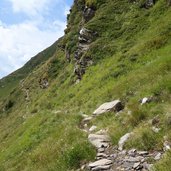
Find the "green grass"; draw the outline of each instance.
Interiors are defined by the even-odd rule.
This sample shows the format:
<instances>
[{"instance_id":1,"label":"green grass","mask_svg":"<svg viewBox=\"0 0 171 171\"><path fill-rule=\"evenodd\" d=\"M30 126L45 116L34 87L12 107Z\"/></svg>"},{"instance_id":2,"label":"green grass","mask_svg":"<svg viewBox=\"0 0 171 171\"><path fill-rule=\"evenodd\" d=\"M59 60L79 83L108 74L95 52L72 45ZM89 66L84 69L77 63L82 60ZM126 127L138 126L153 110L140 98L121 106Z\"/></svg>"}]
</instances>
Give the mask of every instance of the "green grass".
<instances>
[{"instance_id":1,"label":"green grass","mask_svg":"<svg viewBox=\"0 0 171 171\"><path fill-rule=\"evenodd\" d=\"M95 149L88 143L86 134L82 132L79 128L82 113L90 115L100 105L105 102L117 99L121 99L125 106L125 110L117 116L111 112L97 118L93 120L91 124L97 125L98 130L105 128L107 129L112 141L113 145L116 145L121 136L128 132L134 132L134 137L127 142L126 148L136 148L142 150L159 150L162 148L163 138L166 135L171 142L170 112L171 82L171 50L170 27L171 10L167 5L164 0L159 0L153 8L147 9L139 8L141 2L136 4L123 0L91 1L86 2L91 4L96 3L96 14L94 18L86 23L86 27L92 30L97 31L98 35L91 45L89 50L86 55L92 57L94 64L88 68L80 83L76 85L75 82L76 77L73 72L74 66L74 52L77 46L78 40L78 32L80 28L82 9L84 2L80 0L72 8L72 12L68 18L68 27L65 36L57 43L61 46L65 46L70 51L72 60L70 64L66 61L64 51L56 46L50 47L45 55L40 58L32 58L33 63L29 62L23 69L27 74L23 75L24 80L23 84L25 88L29 88L30 102L25 102L24 93L18 85L21 78L12 76L5 78L4 84L6 89L0 88L0 96L1 100L0 105L1 110L0 119L0 170L46 170L57 170L61 171L72 170L76 170L81 165L88 161L93 160L95 156ZM163 171L170 167L165 165L170 162L169 155L156 165L157 169ZM157 126L161 128L160 133L153 133L151 121L156 115L160 121ZM41 89L39 83L39 78L48 77L49 85L48 89ZM139 99L154 96L154 102L140 106ZM4 112L3 109L10 101L14 104ZM31 72L26 72L28 67ZM33 71L31 66L35 66Z\"/></svg>"}]
</instances>

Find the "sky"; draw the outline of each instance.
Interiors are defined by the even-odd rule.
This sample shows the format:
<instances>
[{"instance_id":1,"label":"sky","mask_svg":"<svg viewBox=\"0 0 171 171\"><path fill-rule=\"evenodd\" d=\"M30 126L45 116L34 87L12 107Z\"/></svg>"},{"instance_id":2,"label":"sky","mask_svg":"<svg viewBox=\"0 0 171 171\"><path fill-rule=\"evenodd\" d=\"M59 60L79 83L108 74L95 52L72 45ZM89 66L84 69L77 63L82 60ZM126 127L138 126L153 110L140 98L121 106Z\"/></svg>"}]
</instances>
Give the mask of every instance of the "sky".
<instances>
[{"instance_id":1,"label":"sky","mask_svg":"<svg viewBox=\"0 0 171 171\"><path fill-rule=\"evenodd\" d=\"M73 2L73 0L0 0L0 78L5 76L24 65L30 58L36 55L36 54L49 46L64 34L64 30L66 26L66 17Z\"/></svg>"}]
</instances>

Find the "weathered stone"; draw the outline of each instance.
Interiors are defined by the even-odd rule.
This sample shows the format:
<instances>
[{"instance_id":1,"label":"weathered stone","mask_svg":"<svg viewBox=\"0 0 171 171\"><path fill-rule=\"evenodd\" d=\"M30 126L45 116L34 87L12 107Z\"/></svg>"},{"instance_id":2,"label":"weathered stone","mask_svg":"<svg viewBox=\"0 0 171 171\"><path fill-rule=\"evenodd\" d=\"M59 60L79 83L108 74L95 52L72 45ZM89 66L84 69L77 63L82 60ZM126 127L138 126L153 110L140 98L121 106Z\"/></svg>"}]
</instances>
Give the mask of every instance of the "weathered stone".
<instances>
[{"instance_id":1,"label":"weathered stone","mask_svg":"<svg viewBox=\"0 0 171 171\"><path fill-rule=\"evenodd\" d=\"M155 2L153 1L155 0L147 0L146 3L146 7L149 8L153 6Z\"/></svg>"},{"instance_id":2,"label":"weathered stone","mask_svg":"<svg viewBox=\"0 0 171 171\"><path fill-rule=\"evenodd\" d=\"M167 151L171 149L171 143L170 142L166 140L163 144L164 147L163 148L164 151Z\"/></svg>"},{"instance_id":3,"label":"weathered stone","mask_svg":"<svg viewBox=\"0 0 171 171\"><path fill-rule=\"evenodd\" d=\"M83 122L86 123L92 120L94 118L92 117L87 117L83 119Z\"/></svg>"},{"instance_id":4,"label":"weathered stone","mask_svg":"<svg viewBox=\"0 0 171 171\"><path fill-rule=\"evenodd\" d=\"M88 137L89 140L91 144L95 146L97 148L102 148L100 147L105 148L109 146L109 142L110 140L109 136L105 135L90 134Z\"/></svg>"},{"instance_id":5,"label":"weathered stone","mask_svg":"<svg viewBox=\"0 0 171 171\"><path fill-rule=\"evenodd\" d=\"M80 34L80 38L84 39L90 42L91 42L93 38L94 32L83 27L80 31L79 34Z\"/></svg>"},{"instance_id":6,"label":"weathered stone","mask_svg":"<svg viewBox=\"0 0 171 171\"><path fill-rule=\"evenodd\" d=\"M152 125L157 125L160 121L161 120L157 117L159 116L157 116L153 118L151 122Z\"/></svg>"},{"instance_id":7,"label":"weathered stone","mask_svg":"<svg viewBox=\"0 0 171 171\"><path fill-rule=\"evenodd\" d=\"M152 7L153 7L154 3L155 5L155 0L145 0L147 1L143 4L142 5L141 7L144 8L148 9Z\"/></svg>"},{"instance_id":8,"label":"weathered stone","mask_svg":"<svg viewBox=\"0 0 171 171\"><path fill-rule=\"evenodd\" d=\"M70 62L71 61L70 54L69 50L66 48L65 49L65 55L68 62Z\"/></svg>"},{"instance_id":9,"label":"weathered stone","mask_svg":"<svg viewBox=\"0 0 171 171\"><path fill-rule=\"evenodd\" d=\"M130 157L126 159L123 160L126 162L131 162L136 163L134 162L139 162L144 158L142 156L138 156L136 157Z\"/></svg>"},{"instance_id":10,"label":"weathered stone","mask_svg":"<svg viewBox=\"0 0 171 171\"><path fill-rule=\"evenodd\" d=\"M86 22L90 20L94 17L95 13L95 10L91 8L87 7L86 6L83 12L83 17Z\"/></svg>"},{"instance_id":11,"label":"weathered stone","mask_svg":"<svg viewBox=\"0 0 171 171\"><path fill-rule=\"evenodd\" d=\"M89 164L90 169L91 168L103 166L110 165L112 164L112 161L107 159L103 159L99 160Z\"/></svg>"},{"instance_id":12,"label":"weathered stone","mask_svg":"<svg viewBox=\"0 0 171 171\"><path fill-rule=\"evenodd\" d=\"M125 150L123 150L118 153L118 154L123 156L127 154L127 151Z\"/></svg>"},{"instance_id":13,"label":"weathered stone","mask_svg":"<svg viewBox=\"0 0 171 171\"><path fill-rule=\"evenodd\" d=\"M106 158L109 156L104 153L97 153L97 157L101 157Z\"/></svg>"},{"instance_id":14,"label":"weathered stone","mask_svg":"<svg viewBox=\"0 0 171 171\"><path fill-rule=\"evenodd\" d=\"M168 6L171 6L171 0L168 0Z\"/></svg>"},{"instance_id":15,"label":"weathered stone","mask_svg":"<svg viewBox=\"0 0 171 171\"><path fill-rule=\"evenodd\" d=\"M161 153L158 153L155 157L154 159L156 160L160 160L162 155Z\"/></svg>"},{"instance_id":16,"label":"weathered stone","mask_svg":"<svg viewBox=\"0 0 171 171\"><path fill-rule=\"evenodd\" d=\"M129 162L125 162L121 165L123 166L121 167L128 168L131 170L132 166L133 168L134 163Z\"/></svg>"},{"instance_id":17,"label":"weathered stone","mask_svg":"<svg viewBox=\"0 0 171 171\"><path fill-rule=\"evenodd\" d=\"M109 136L107 135L100 135L94 134L90 134L88 138L88 139L93 141L94 140L99 139L103 141L104 142L109 142L110 140Z\"/></svg>"},{"instance_id":18,"label":"weathered stone","mask_svg":"<svg viewBox=\"0 0 171 171\"><path fill-rule=\"evenodd\" d=\"M105 134L106 135L107 134L107 130L103 129L102 129L97 132L96 133L96 134L101 135Z\"/></svg>"},{"instance_id":19,"label":"weathered stone","mask_svg":"<svg viewBox=\"0 0 171 171\"><path fill-rule=\"evenodd\" d=\"M135 169L142 163L138 162L136 163L134 163L133 168Z\"/></svg>"},{"instance_id":20,"label":"weathered stone","mask_svg":"<svg viewBox=\"0 0 171 171\"><path fill-rule=\"evenodd\" d=\"M118 145L120 147L118 148L121 152L122 151L125 143L130 137L133 133L128 133L126 134L120 138Z\"/></svg>"},{"instance_id":21,"label":"weathered stone","mask_svg":"<svg viewBox=\"0 0 171 171\"><path fill-rule=\"evenodd\" d=\"M123 109L124 108L120 100L114 100L116 101L108 102L107 102L103 104L93 112L94 115L98 115L111 111L116 111L117 112Z\"/></svg>"},{"instance_id":22,"label":"weathered stone","mask_svg":"<svg viewBox=\"0 0 171 171\"><path fill-rule=\"evenodd\" d=\"M133 157L134 156L136 155L136 149L132 149L128 151L128 155Z\"/></svg>"},{"instance_id":23,"label":"weathered stone","mask_svg":"<svg viewBox=\"0 0 171 171\"><path fill-rule=\"evenodd\" d=\"M137 151L137 155L138 154L142 156L150 154L148 152L148 151Z\"/></svg>"},{"instance_id":24,"label":"weathered stone","mask_svg":"<svg viewBox=\"0 0 171 171\"><path fill-rule=\"evenodd\" d=\"M152 130L156 133L158 133L161 129L160 128L152 127Z\"/></svg>"},{"instance_id":25,"label":"weathered stone","mask_svg":"<svg viewBox=\"0 0 171 171\"><path fill-rule=\"evenodd\" d=\"M144 97L141 101L140 99L141 105L151 102L151 98L147 97Z\"/></svg>"},{"instance_id":26,"label":"weathered stone","mask_svg":"<svg viewBox=\"0 0 171 171\"><path fill-rule=\"evenodd\" d=\"M105 150L105 148L98 148L98 152L101 153L103 153Z\"/></svg>"},{"instance_id":27,"label":"weathered stone","mask_svg":"<svg viewBox=\"0 0 171 171\"><path fill-rule=\"evenodd\" d=\"M105 166L98 166L94 168L92 168L92 171L99 171L106 170L110 169L111 165L107 165Z\"/></svg>"},{"instance_id":28,"label":"weathered stone","mask_svg":"<svg viewBox=\"0 0 171 171\"><path fill-rule=\"evenodd\" d=\"M97 128L98 127L93 125L89 130L91 132L95 131Z\"/></svg>"},{"instance_id":29,"label":"weathered stone","mask_svg":"<svg viewBox=\"0 0 171 171\"><path fill-rule=\"evenodd\" d=\"M49 84L48 79L47 78L43 78L39 80L39 84L42 89L44 89L48 88Z\"/></svg>"}]
</instances>

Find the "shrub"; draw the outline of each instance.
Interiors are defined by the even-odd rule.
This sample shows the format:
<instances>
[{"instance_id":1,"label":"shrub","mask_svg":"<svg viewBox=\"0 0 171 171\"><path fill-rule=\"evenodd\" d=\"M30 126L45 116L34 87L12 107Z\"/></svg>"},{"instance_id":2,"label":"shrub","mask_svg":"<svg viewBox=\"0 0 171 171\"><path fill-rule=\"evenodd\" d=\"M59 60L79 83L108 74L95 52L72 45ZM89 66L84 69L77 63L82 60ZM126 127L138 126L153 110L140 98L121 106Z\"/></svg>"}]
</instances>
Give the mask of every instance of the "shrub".
<instances>
[{"instance_id":1,"label":"shrub","mask_svg":"<svg viewBox=\"0 0 171 171\"><path fill-rule=\"evenodd\" d=\"M146 119L147 116L145 111L141 109L138 105L132 105L130 108L130 109L132 112L130 116L128 118L128 123L132 125L133 126L135 126L139 124L142 120Z\"/></svg>"},{"instance_id":2,"label":"shrub","mask_svg":"<svg viewBox=\"0 0 171 171\"><path fill-rule=\"evenodd\" d=\"M90 7L96 7L97 3L97 0L86 0L86 5Z\"/></svg>"},{"instance_id":3,"label":"shrub","mask_svg":"<svg viewBox=\"0 0 171 171\"><path fill-rule=\"evenodd\" d=\"M90 159L95 155L95 150L93 155L92 147L86 142L87 143L75 144L71 149L70 148L66 154L65 152L65 159L69 168L78 168L81 164L85 158Z\"/></svg>"},{"instance_id":4,"label":"shrub","mask_svg":"<svg viewBox=\"0 0 171 171\"><path fill-rule=\"evenodd\" d=\"M13 107L14 103L12 100L9 100L5 106L5 110L8 110Z\"/></svg>"},{"instance_id":5,"label":"shrub","mask_svg":"<svg viewBox=\"0 0 171 171\"><path fill-rule=\"evenodd\" d=\"M158 150L160 149L162 145L158 142L162 142L159 140L162 139L162 136L160 136L160 133L154 133L150 127L146 125L143 126L135 131L134 134L134 136L127 142L126 147L131 148L136 148L140 150L151 150L158 149Z\"/></svg>"}]
</instances>

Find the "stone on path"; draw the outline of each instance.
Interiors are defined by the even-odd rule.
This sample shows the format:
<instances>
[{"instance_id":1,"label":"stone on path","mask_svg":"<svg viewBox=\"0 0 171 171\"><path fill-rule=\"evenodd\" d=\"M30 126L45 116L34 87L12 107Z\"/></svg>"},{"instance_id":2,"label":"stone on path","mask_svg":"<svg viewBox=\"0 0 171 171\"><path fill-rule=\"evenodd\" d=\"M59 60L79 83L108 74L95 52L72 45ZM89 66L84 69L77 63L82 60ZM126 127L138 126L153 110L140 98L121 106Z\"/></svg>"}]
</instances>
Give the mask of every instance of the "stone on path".
<instances>
[{"instance_id":1,"label":"stone on path","mask_svg":"<svg viewBox=\"0 0 171 171\"><path fill-rule=\"evenodd\" d=\"M102 170L109 169L112 163L112 161L107 159L102 159L97 161L96 161L92 163L91 163L88 165L90 169L91 168L93 170Z\"/></svg>"},{"instance_id":2,"label":"stone on path","mask_svg":"<svg viewBox=\"0 0 171 171\"><path fill-rule=\"evenodd\" d=\"M84 124L85 123L90 121L94 118L90 116L91 117L87 117L83 119Z\"/></svg>"},{"instance_id":3,"label":"stone on path","mask_svg":"<svg viewBox=\"0 0 171 171\"><path fill-rule=\"evenodd\" d=\"M107 102L103 104L92 113L95 115L99 115L107 112L112 111L118 112L124 108L120 100L114 100L116 101L108 102Z\"/></svg>"},{"instance_id":4,"label":"stone on path","mask_svg":"<svg viewBox=\"0 0 171 171\"><path fill-rule=\"evenodd\" d=\"M100 148L104 147L104 148L108 147L110 139L108 135L104 135L90 134L88 137L89 140L91 144L95 146L96 148Z\"/></svg>"},{"instance_id":5,"label":"stone on path","mask_svg":"<svg viewBox=\"0 0 171 171\"><path fill-rule=\"evenodd\" d=\"M98 127L93 125L89 130L91 132L95 131L97 128Z\"/></svg>"},{"instance_id":6,"label":"stone on path","mask_svg":"<svg viewBox=\"0 0 171 171\"><path fill-rule=\"evenodd\" d=\"M158 153L155 157L154 159L156 160L160 160L162 155L161 153Z\"/></svg>"}]
</instances>

